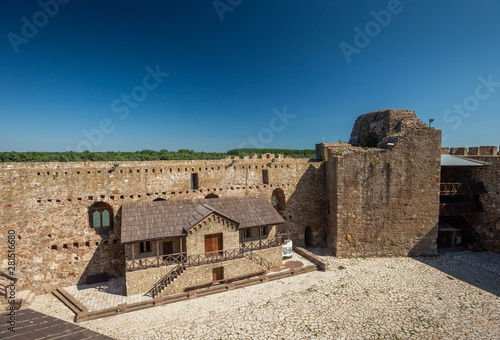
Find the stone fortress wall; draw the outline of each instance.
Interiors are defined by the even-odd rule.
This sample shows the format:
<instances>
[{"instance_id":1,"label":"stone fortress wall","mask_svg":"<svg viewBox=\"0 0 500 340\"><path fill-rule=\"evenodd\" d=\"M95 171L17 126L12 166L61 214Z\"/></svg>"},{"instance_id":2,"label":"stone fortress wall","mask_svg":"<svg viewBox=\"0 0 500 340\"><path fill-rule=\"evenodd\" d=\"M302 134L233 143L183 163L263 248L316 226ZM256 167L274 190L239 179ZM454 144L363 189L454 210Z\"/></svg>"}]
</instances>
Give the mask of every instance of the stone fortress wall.
<instances>
[{"instance_id":1,"label":"stone fortress wall","mask_svg":"<svg viewBox=\"0 0 500 340\"><path fill-rule=\"evenodd\" d=\"M414 111L404 110L385 110L362 115L357 119L351 137L350 144L334 144L327 147L326 176L329 228L328 244L337 256L393 255L437 255L437 247L436 240L438 235L441 131L427 126L417 119Z\"/></svg>"},{"instance_id":2,"label":"stone fortress wall","mask_svg":"<svg viewBox=\"0 0 500 340\"><path fill-rule=\"evenodd\" d=\"M356 121L349 143L317 144L317 161L287 158L268 154L250 157L212 160L125 162L35 163L0 163L0 270L7 269L8 231L16 232L16 242L18 289L31 289L37 292L47 292L58 286L104 281L108 278L125 274L125 250L120 241L121 205L126 202L201 198L211 195L226 197L262 195L270 201L273 193L285 199L277 207L286 220L277 232L288 232L295 245L327 246L338 256L391 255L436 255L440 204L440 155L447 150L441 149L441 131L427 126L418 119L412 110L383 110L360 116ZM483 160L492 164L470 175L484 183L488 191L480 195L486 213L472 222L482 239L491 241L490 246L498 245L500 215L500 161L495 148L480 147L462 151L453 149L449 152ZM96 202L104 202L113 209L113 224L111 228L91 228L89 211Z\"/></svg>"},{"instance_id":3,"label":"stone fortress wall","mask_svg":"<svg viewBox=\"0 0 500 340\"><path fill-rule=\"evenodd\" d=\"M270 200L274 190L282 191L286 200L285 222L277 232L288 231L295 244L304 246L304 229L309 226L313 231L313 242L319 244L326 238L324 192L324 165L320 162L312 162L307 159L293 159L268 154L260 156L209 161L177 161L121 162L115 167L114 162L46 163L0 163L0 261L2 270L7 270L7 236L9 230L15 230L17 260L16 275L19 279L18 287L44 293L60 285L96 282L115 276L124 275L125 260L124 247L120 243L120 225L121 205L126 202L160 199L180 199L203 198L209 194L228 196L262 195ZM104 202L112 206L114 226L105 232L90 227L89 209L95 202ZM191 174L198 174L198 189L191 189ZM264 169L268 175L264 185L263 174Z\"/></svg>"}]
</instances>

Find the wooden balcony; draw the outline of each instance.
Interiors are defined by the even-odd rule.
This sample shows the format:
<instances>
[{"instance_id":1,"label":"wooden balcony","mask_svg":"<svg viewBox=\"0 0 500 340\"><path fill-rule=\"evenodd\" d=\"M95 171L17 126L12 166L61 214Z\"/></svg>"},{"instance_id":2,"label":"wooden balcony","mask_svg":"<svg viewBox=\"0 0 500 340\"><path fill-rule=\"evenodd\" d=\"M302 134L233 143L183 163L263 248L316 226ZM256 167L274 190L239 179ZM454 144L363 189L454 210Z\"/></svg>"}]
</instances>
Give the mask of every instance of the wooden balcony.
<instances>
[{"instance_id":1,"label":"wooden balcony","mask_svg":"<svg viewBox=\"0 0 500 340\"><path fill-rule=\"evenodd\" d=\"M441 183L440 188L440 192L442 196L455 195L460 195L477 194L486 192L486 190L483 183L479 182L473 183Z\"/></svg>"},{"instance_id":2,"label":"wooden balcony","mask_svg":"<svg viewBox=\"0 0 500 340\"><path fill-rule=\"evenodd\" d=\"M186 252L139 259L127 260L126 263L126 271L130 271L141 270L151 268L182 264L186 267L198 266L248 257L248 253L258 250L281 246L283 243L283 237L277 235L276 237L262 241L249 242L242 244L242 246L238 248L222 250L194 255L187 255ZM261 262L263 267L268 267L268 261L253 254L251 261L255 260Z\"/></svg>"},{"instance_id":3,"label":"wooden balcony","mask_svg":"<svg viewBox=\"0 0 500 340\"><path fill-rule=\"evenodd\" d=\"M440 203L440 216L455 216L470 215L479 214L484 211L481 202L469 202L465 203Z\"/></svg>"}]
</instances>

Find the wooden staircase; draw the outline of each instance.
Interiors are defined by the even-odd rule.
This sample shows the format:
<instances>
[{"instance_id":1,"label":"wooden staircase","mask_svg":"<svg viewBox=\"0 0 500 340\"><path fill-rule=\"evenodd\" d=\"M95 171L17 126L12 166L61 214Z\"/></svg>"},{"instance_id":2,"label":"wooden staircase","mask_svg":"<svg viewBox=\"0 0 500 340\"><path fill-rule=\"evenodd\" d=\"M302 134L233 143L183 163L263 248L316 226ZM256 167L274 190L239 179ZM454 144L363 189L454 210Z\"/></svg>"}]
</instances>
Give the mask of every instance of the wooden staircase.
<instances>
[{"instance_id":1,"label":"wooden staircase","mask_svg":"<svg viewBox=\"0 0 500 340\"><path fill-rule=\"evenodd\" d=\"M0 272L0 309L4 309L9 306L8 305L9 287L12 283L16 283L18 279L14 277L5 272L1 271ZM20 302L18 302L16 306L20 307Z\"/></svg>"},{"instance_id":2,"label":"wooden staircase","mask_svg":"<svg viewBox=\"0 0 500 340\"><path fill-rule=\"evenodd\" d=\"M180 263L170 271L156 283L155 284L147 294L149 294L154 298L158 297L161 292L171 283L178 277L183 273L186 268L185 264L184 263Z\"/></svg>"},{"instance_id":3,"label":"wooden staircase","mask_svg":"<svg viewBox=\"0 0 500 340\"><path fill-rule=\"evenodd\" d=\"M248 259L266 270L266 272L269 271L270 267L270 262L267 260L256 254L252 252L249 252L245 253L247 259Z\"/></svg>"}]
</instances>

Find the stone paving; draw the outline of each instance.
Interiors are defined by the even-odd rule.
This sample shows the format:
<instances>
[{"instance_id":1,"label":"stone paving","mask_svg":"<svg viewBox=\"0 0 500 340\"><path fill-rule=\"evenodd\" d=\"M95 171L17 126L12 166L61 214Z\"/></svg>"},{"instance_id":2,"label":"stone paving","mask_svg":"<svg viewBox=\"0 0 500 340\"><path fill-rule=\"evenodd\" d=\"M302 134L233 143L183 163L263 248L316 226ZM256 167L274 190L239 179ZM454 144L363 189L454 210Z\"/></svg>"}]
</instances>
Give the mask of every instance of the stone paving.
<instances>
[{"instance_id":1,"label":"stone paving","mask_svg":"<svg viewBox=\"0 0 500 340\"><path fill-rule=\"evenodd\" d=\"M132 303L150 300L153 298L140 294L138 295L126 296L126 287L125 278L121 277L102 283L87 285L76 285L64 287L65 290L76 298L80 302L90 310L88 311L94 311L108 308L115 307L119 304L126 303ZM296 268L306 266L313 265L313 263L298 254L294 252L291 257L286 259L282 266L271 268L271 273L274 273L291 269L286 263L294 264Z\"/></svg>"},{"instance_id":2,"label":"stone paving","mask_svg":"<svg viewBox=\"0 0 500 340\"><path fill-rule=\"evenodd\" d=\"M120 277L122 278L113 279L105 283L89 285L75 285L63 288L69 293L75 297L80 302L90 310L88 311L94 311L117 306L118 304L127 303L133 303L153 299L149 296L139 295L126 296L126 290L125 277Z\"/></svg>"},{"instance_id":3,"label":"stone paving","mask_svg":"<svg viewBox=\"0 0 500 340\"><path fill-rule=\"evenodd\" d=\"M81 323L82 326L117 339L295 339L500 339L500 253L449 252L439 257L427 258L388 257L382 258L339 259L327 255L322 258L332 264L333 270L328 272L314 272L231 291L112 317ZM51 295L38 296L31 308L68 321L75 316Z\"/></svg>"}]
</instances>

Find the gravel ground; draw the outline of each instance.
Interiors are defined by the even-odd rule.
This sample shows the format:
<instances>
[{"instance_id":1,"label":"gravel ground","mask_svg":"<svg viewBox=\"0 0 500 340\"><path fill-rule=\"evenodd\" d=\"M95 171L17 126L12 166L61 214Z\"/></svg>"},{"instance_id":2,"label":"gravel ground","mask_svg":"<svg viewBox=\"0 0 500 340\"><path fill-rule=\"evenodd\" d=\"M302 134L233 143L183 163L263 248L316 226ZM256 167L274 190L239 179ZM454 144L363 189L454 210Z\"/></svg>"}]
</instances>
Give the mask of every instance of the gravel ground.
<instances>
[{"instance_id":1,"label":"gravel ground","mask_svg":"<svg viewBox=\"0 0 500 340\"><path fill-rule=\"evenodd\" d=\"M500 253L449 252L435 258L417 258L397 257L391 258L341 259L329 256L322 257L332 263L334 270L327 272L314 272L232 291L116 316L82 323L79 325L118 339L285 339L500 339ZM67 320L72 320L73 314L51 295L38 296L31 308Z\"/></svg>"}]
</instances>

